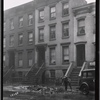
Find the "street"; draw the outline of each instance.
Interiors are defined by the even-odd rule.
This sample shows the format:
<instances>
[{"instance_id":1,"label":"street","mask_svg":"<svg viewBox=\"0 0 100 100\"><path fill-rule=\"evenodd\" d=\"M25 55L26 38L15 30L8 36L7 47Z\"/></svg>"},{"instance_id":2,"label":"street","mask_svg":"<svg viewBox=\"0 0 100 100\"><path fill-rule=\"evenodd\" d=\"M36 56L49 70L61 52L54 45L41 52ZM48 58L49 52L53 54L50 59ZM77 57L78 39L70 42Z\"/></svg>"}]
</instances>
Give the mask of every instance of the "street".
<instances>
[{"instance_id":1,"label":"street","mask_svg":"<svg viewBox=\"0 0 100 100\"><path fill-rule=\"evenodd\" d=\"M7 87L4 88L3 99L4 100L95 100L95 93L91 93L90 91L89 95L85 96L87 95L80 94L82 93L80 91L76 91L74 88L71 93L70 89L68 89L68 92L65 92L62 88L62 91L60 87L60 91L57 92L53 91L55 92L51 92L51 90L49 89L44 92L40 89L39 90L40 86L37 91L36 88L33 90L33 87L31 91L29 91L30 89L29 90L27 86L17 86L12 88L14 90L9 90L11 89L11 86L8 86L8 90L9 89L7 92ZM44 86L43 88L45 88Z\"/></svg>"}]
</instances>

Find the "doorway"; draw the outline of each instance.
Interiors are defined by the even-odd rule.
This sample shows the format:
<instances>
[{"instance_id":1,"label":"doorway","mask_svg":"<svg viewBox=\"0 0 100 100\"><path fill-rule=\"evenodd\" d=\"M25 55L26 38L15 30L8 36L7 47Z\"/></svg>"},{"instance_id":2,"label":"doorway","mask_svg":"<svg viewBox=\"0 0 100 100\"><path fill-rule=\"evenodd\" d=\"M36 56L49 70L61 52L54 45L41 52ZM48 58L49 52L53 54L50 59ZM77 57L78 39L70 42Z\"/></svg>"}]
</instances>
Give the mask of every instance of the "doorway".
<instances>
[{"instance_id":1,"label":"doorway","mask_svg":"<svg viewBox=\"0 0 100 100\"><path fill-rule=\"evenodd\" d=\"M9 67L10 69L13 65L14 68L15 64L15 55L14 51L9 51Z\"/></svg>"},{"instance_id":2,"label":"doorway","mask_svg":"<svg viewBox=\"0 0 100 100\"><path fill-rule=\"evenodd\" d=\"M45 47L44 46L40 46L39 48L38 46L38 67L42 67L40 66L44 63L42 62L45 62Z\"/></svg>"},{"instance_id":3,"label":"doorway","mask_svg":"<svg viewBox=\"0 0 100 100\"><path fill-rule=\"evenodd\" d=\"M77 61L77 66L80 67L82 66L85 60L85 44L78 44L80 45L76 45L76 61L77 59L76 63Z\"/></svg>"}]
</instances>

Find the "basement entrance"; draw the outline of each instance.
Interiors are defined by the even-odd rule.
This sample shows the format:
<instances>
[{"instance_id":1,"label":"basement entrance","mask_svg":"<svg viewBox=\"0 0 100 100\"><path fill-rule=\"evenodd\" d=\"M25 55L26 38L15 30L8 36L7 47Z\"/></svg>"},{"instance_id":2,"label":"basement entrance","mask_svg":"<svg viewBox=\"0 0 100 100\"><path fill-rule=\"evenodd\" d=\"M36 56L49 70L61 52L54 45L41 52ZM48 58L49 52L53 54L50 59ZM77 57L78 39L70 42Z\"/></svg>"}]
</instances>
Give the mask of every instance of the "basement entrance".
<instances>
[{"instance_id":1,"label":"basement entrance","mask_svg":"<svg viewBox=\"0 0 100 100\"><path fill-rule=\"evenodd\" d=\"M77 66L80 67L82 66L85 60L85 44L78 44L80 45L76 45L76 54Z\"/></svg>"}]
</instances>

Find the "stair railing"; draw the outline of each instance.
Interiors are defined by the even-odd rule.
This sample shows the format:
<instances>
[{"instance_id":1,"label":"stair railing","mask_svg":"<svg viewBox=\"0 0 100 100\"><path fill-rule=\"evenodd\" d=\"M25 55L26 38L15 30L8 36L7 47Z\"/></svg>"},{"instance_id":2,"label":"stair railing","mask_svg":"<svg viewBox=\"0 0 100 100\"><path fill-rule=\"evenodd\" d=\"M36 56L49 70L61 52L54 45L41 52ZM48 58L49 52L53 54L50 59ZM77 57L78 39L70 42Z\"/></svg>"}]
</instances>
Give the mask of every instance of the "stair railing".
<instances>
[{"instance_id":1,"label":"stair railing","mask_svg":"<svg viewBox=\"0 0 100 100\"><path fill-rule=\"evenodd\" d=\"M29 70L25 75L25 78L27 76L34 66L36 64L34 63Z\"/></svg>"},{"instance_id":2,"label":"stair railing","mask_svg":"<svg viewBox=\"0 0 100 100\"><path fill-rule=\"evenodd\" d=\"M71 73L73 68L74 68L73 62L71 62L64 76L67 77L69 77L70 73Z\"/></svg>"},{"instance_id":3,"label":"stair railing","mask_svg":"<svg viewBox=\"0 0 100 100\"><path fill-rule=\"evenodd\" d=\"M82 72L85 68L86 66L86 62L84 62L81 69L79 73L79 77L80 77Z\"/></svg>"},{"instance_id":4,"label":"stair railing","mask_svg":"<svg viewBox=\"0 0 100 100\"><path fill-rule=\"evenodd\" d=\"M36 76L42 68L45 63L43 61L43 63L35 75Z\"/></svg>"},{"instance_id":5,"label":"stair railing","mask_svg":"<svg viewBox=\"0 0 100 100\"><path fill-rule=\"evenodd\" d=\"M3 78L10 72L13 67L13 65L6 73L3 77Z\"/></svg>"}]
</instances>

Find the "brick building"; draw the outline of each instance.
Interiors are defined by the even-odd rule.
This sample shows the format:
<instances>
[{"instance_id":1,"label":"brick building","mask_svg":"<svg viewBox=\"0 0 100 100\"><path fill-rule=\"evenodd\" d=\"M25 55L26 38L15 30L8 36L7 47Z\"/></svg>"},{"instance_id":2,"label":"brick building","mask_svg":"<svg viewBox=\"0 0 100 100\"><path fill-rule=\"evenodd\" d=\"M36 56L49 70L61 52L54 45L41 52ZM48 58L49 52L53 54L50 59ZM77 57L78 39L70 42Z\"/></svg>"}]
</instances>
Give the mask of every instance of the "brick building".
<instances>
[{"instance_id":1,"label":"brick building","mask_svg":"<svg viewBox=\"0 0 100 100\"><path fill-rule=\"evenodd\" d=\"M94 61L95 53L94 49L95 45L94 46L95 40L94 41L95 36L94 32L95 18L95 9L94 11L95 6L94 3L88 4L87 4L85 0L40 0L36 0L35 19L35 45L37 50L35 52L36 56L35 57L35 62L37 63L39 62L40 64L43 60L45 63L45 71L46 69L45 76L46 76L52 79L63 77L63 76L67 70L70 66L73 68L77 68L77 67L81 69L82 66L85 61ZM78 26L78 24L81 25L82 23L82 27L80 26ZM82 30L84 32L81 34Z\"/></svg>"},{"instance_id":2,"label":"brick building","mask_svg":"<svg viewBox=\"0 0 100 100\"><path fill-rule=\"evenodd\" d=\"M10 67L13 67L13 71L17 72L16 74L19 76L24 75L28 73L28 77L31 81L35 79L39 80L43 83L47 81L52 82L54 83L55 79L60 78L62 78L65 74L66 72L66 75L71 77L73 83L77 84L77 80L73 80L73 78L77 79L76 77L78 76L82 68L88 67L88 63L92 61L95 61L95 3L91 3L89 4L84 0L35 0L32 2L30 2L20 6L8 10L3 13L5 13L4 24L4 36L4 62L5 70L3 71L7 72L6 70L10 69ZM73 72L77 72L77 75L74 75ZM28 25L29 23L27 22L29 22L33 25ZM20 29L19 27L20 24Z\"/></svg>"},{"instance_id":3,"label":"brick building","mask_svg":"<svg viewBox=\"0 0 100 100\"><path fill-rule=\"evenodd\" d=\"M33 1L19 6L17 7L12 8L5 11L4 12L4 43L3 48L4 46L3 62L4 60L4 73L8 73L7 72L8 69L12 69L13 73L12 74L13 78L14 76L19 77L23 77L23 76L26 72L30 70L30 68L34 63L35 56L34 51L35 34L34 35L35 31L35 12Z\"/></svg>"}]
</instances>

